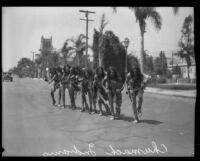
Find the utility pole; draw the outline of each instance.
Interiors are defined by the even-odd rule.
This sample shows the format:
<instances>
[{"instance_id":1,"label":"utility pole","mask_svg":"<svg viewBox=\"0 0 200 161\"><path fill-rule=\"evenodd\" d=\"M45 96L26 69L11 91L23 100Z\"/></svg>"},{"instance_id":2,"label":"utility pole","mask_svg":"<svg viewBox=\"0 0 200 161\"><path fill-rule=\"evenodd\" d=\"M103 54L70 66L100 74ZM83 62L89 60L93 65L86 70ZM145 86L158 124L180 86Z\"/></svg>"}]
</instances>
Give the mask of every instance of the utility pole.
<instances>
[{"instance_id":1,"label":"utility pole","mask_svg":"<svg viewBox=\"0 0 200 161\"><path fill-rule=\"evenodd\" d=\"M33 76L32 76L34 79L35 69L35 58L34 60L35 52L33 51L30 52L33 54L33 64L34 62L33 67Z\"/></svg>"},{"instance_id":2,"label":"utility pole","mask_svg":"<svg viewBox=\"0 0 200 161\"><path fill-rule=\"evenodd\" d=\"M173 63L173 57L174 53L172 51L172 73L173 71L173 65L174 61Z\"/></svg>"},{"instance_id":3,"label":"utility pole","mask_svg":"<svg viewBox=\"0 0 200 161\"><path fill-rule=\"evenodd\" d=\"M34 53L36 52L32 51L31 52L33 55L33 63L34 61Z\"/></svg>"},{"instance_id":4,"label":"utility pole","mask_svg":"<svg viewBox=\"0 0 200 161\"><path fill-rule=\"evenodd\" d=\"M79 10L79 12L81 12L85 13L85 15L86 19L79 19L85 21L86 21L86 59L88 55L88 23L89 21L93 21L95 20L88 19L88 14L90 13L94 13L92 14L96 13L91 11L85 10ZM86 68L88 64L87 65L87 61L86 62L86 66L85 64Z\"/></svg>"}]
</instances>

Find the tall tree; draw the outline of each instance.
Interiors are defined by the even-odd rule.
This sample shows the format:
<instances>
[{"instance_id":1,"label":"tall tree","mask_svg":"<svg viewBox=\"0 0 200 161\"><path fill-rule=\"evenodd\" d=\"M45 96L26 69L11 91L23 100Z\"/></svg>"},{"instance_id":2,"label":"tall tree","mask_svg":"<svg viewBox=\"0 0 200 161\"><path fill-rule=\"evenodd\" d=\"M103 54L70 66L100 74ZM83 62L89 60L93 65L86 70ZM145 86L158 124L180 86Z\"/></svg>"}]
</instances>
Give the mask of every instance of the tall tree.
<instances>
[{"instance_id":1,"label":"tall tree","mask_svg":"<svg viewBox=\"0 0 200 161\"><path fill-rule=\"evenodd\" d=\"M166 76L167 72L167 59L164 52L162 50L159 55L160 56L156 58L154 62L154 69L156 74L159 75Z\"/></svg>"},{"instance_id":2,"label":"tall tree","mask_svg":"<svg viewBox=\"0 0 200 161\"><path fill-rule=\"evenodd\" d=\"M192 59L195 59L194 50L194 44L193 31L192 27L193 23L193 19L191 15L190 15L185 18L181 32L182 33L179 43L180 50L177 53L177 55L185 60L187 64L187 70L188 78L188 82L190 82L190 80L189 69L192 64Z\"/></svg>"},{"instance_id":3,"label":"tall tree","mask_svg":"<svg viewBox=\"0 0 200 161\"><path fill-rule=\"evenodd\" d=\"M37 53L35 61L36 71L36 77L39 77L37 78L41 77L41 72L40 74L42 61L42 57L39 53L38 55Z\"/></svg>"},{"instance_id":4,"label":"tall tree","mask_svg":"<svg viewBox=\"0 0 200 161\"><path fill-rule=\"evenodd\" d=\"M95 29L94 28L93 41L92 49L93 53L93 68L96 69L99 65L99 48L98 43L99 45L98 41L99 43L99 32Z\"/></svg>"},{"instance_id":5,"label":"tall tree","mask_svg":"<svg viewBox=\"0 0 200 161\"><path fill-rule=\"evenodd\" d=\"M132 11L133 11L136 18L136 22L140 22L139 23L141 38L141 44L140 61L141 71L143 74L144 70L144 35L146 27L146 21L149 17L153 23L153 26L154 24L156 30L159 31L161 28L162 23L162 19L160 15L156 10L156 7L127 7ZM179 8L177 7L173 7L174 14L176 14L178 12ZM117 11L117 7L113 7L113 11L115 12Z\"/></svg>"},{"instance_id":6,"label":"tall tree","mask_svg":"<svg viewBox=\"0 0 200 161\"><path fill-rule=\"evenodd\" d=\"M141 46L140 61L141 71L143 74L144 70L144 35L146 27L146 21L148 18L151 19L152 22L155 27L158 31L161 29L162 21L162 19L159 13L157 12L155 7L128 7L130 10L134 12L136 18L136 22L139 22L139 25L141 37ZM114 11L116 11L116 8L114 8Z\"/></svg>"},{"instance_id":7,"label":"tall tree","mask_svg":"<svg viewBox=\"0 0 200 161\"><path fill-rule=\"evenodd\" d=\"M118 37L111 31L106 31L103 37L102 50L102 65L105 69L109 67L109 66L113 66L116 67L116 68L121 75L123 77L124 77L125 63L125 50L123 46L120 42Z\"/></svg>"},{"instance_id":8,"label":"tall tree","mask_svg":"<svg viewBox=\"0 0 200 161\"><path fill-rule=\"evenodd\" d=\"M177 65L175 66L173 66L172 70L172 74L179 75L181 75L181 68Z\"/></svg>"},{"instance_id":9,"label":"tall tree","mask_svg":"<svg viewBox=\"0 0 200 161\"><path fill-rule=\"evenodd\" d=\"M151 74L154 72L153 59L153 57L149 55L145 52L144 63L144 73Z\"/></svg>"},{"instance_id":10,"label":"tall tree","mask_svg":"<svg viewBox=\"0 0 200 161\"><path fill-rule=\"evenodd\" d=\"M18 70L16 71L18 71L18 75L23 76L32 76L34 67L34 62L28 58L21 58L18 62L17 66Z\"/></svg>"},{"instance_id":11,"label":"tall tree","mask_svg":"<svg viewBox=\"0 0 200 161\"><path fill-rule=\"evenodd\" d=\"M103 31L105 27L108 23L110 21L106 21L105 16L105 14L103 14L101 20L99 30L99 36L98 45L99 51L98 49L99 53L98 56L99 54L99 66L102 66L102 59L103 59L102 55L102 51L101 48L102 50L103 38Z\"/></svg>"}]
</instances>

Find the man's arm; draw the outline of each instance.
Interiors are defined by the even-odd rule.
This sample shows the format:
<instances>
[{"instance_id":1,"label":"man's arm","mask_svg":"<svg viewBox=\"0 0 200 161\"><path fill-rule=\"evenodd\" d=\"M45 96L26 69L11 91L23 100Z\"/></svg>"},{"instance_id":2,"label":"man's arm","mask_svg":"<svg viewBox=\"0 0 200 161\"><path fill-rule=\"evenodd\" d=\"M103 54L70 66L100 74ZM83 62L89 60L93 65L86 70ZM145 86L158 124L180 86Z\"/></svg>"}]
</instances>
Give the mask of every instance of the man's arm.
<instances>
[{"instance_id":1,"label":"man's arm","mask_svg":"<svg viewBox=\"0 0 200 161\"><path fill-rule=\"evenodd\" d=\"M126 94L128 94L128 90L129 90L128 84L131 78L130 73L128 73L126 77L125 83L126 85Z\"/></svg>"},{"instance_id":2,"label":"man's arm","mask_svg":"<svg viewBox=\"0 0 200 161\"><path fill-rule=\"evenodd\" d=\"M143 77L144 77L141 83L141 87L144 89L145 89L149 79L151 78L151 76L144 74L143 73Z\"/></svg>"},{"instance_id":3,"label":"man's arm","mask_svg":"<svg viewBox=\"0 0 200 161\"><path fill-rule=\"evenodd\" d=\"M55 74L53 77L49 82L50 85L54 80L56 76Z\"/></svg>"},{"instance_id":4,"label":"man's arm","mask_svg":"<svg viewBox=\"0 0 200 161\"><path fill-rule=\"evenodd\" d=\"M108 80L106 75L102 80L101 83L102 88L106 91L107 94L108 91L108 81L107 83ZM103 85L106 84L106 86Z\"/></svg>"}]
</instances>

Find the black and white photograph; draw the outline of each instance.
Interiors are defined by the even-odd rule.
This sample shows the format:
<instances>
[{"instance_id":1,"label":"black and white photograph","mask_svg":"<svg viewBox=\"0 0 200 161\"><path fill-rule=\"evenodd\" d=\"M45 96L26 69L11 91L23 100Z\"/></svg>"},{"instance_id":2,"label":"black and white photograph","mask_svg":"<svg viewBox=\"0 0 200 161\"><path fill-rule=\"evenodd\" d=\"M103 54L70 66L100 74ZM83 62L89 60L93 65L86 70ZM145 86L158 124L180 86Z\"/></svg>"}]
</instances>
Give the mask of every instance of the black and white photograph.
<instances>
[{"instance_id":1,"label":"black and white photograph","mask_svg":"<svg viewBox=\"0 0 200 161\"><path fill-rule=\"evenodd\" d=\"M184 156L193 157L195 153L195 125L196 83L196 63L194 45L194 32L195 28L194 7L162 6L151 7L127 6L103 6L99 7L91 6L54 6L50 7L40 6L2 6L2 13L2 143L3 151L2 156L15 156L64 157L96 157L100 156L109 157L180 157Z\"/></svg>"}]
</instances>

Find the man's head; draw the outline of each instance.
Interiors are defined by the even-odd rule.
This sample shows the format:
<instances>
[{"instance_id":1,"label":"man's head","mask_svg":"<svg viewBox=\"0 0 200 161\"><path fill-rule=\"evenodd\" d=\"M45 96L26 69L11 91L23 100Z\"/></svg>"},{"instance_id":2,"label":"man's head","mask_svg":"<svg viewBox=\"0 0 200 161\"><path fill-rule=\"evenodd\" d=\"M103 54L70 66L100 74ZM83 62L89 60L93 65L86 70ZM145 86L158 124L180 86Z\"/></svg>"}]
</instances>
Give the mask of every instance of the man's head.
<instances>
[{"instance_id":1,"label":"man's head","mask_svg":"<svg viewBox=\"0 0 200 161\"><path fill-rule=\"evenodd\" d=\"M68 64L64 66L64 71L65 73L69 73L70 71L70 67L71 69L70 64L69 66Z\"/></svg>"},{"instance_id":2,"label":"man's head","mask_svg":"<svg viewBox=\"0 0 200 161\"><path fill-rule=\"evenodd\" d=\"M108 69L108 77L112 79L116 79L117 81L118 77L118 76L116 68L112 66L111 65Z\"/></svg>"},{"instance_id":3,"label":"man's head","mask_svg":"<svg viewBox=\"0 0 200 161\"><path fill-rule=\"evenodd\" d=\"M62 69L59 67L57 67L56 70L57 75L60 76L62 75Z\"/></svg>"},{"instance_id":4,"label":"man's head","mask_svg":"<svg viewBox=\"0 0 200 161\"><path fill-rule=\"evenodd\" d=\"M139 66L133 66L130 71L130 73L131 77L140 81L144 80L143 79L143 76L140 70Z\"/></svg>"},{"instance_id":5,"label":"man's head","mask_svg":"<svg viewBox=\"0 0 200 161\"><path fill-rule=\"evenodd\" d=\"M96 74L99 75L104 76L104 71L103 67L98 67L96 70Z\"/></svg>"}]
</instances>

